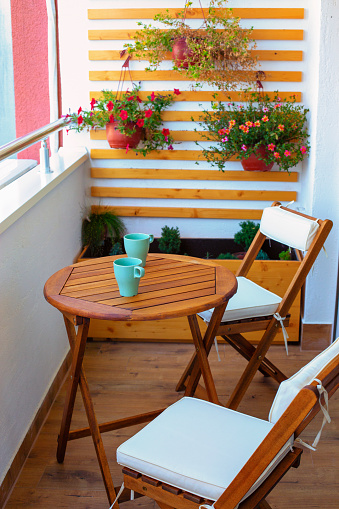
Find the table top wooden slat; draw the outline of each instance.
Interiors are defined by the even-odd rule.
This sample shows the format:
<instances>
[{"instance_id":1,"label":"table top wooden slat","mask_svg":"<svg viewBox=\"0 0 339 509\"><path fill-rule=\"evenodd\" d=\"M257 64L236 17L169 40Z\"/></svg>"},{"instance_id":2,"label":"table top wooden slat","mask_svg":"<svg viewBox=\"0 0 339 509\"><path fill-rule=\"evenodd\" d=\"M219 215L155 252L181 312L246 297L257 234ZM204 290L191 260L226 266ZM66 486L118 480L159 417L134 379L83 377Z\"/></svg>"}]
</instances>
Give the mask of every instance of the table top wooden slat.
<instances>
[{"instance_id":1,"label":"table top wooden slat","mask_svg":"<svg viewBox=\"0 0 339 509\"><path fill-rule=\"evenodd\" d=\"M113 270L113 260L122 256L94 259L67 267L56 273L46 282L44 293L47 300L61 311L84 317L115 320L150 320L164 318L170 318L192 314L217 306L226 301L235 293L237 286L236 279L229 270L210 261L184 256L156 254L148 254L145 270L147 272L140 282L138 295L134 297L121 297L119 293Z\"/></svg>"}]
</instances>

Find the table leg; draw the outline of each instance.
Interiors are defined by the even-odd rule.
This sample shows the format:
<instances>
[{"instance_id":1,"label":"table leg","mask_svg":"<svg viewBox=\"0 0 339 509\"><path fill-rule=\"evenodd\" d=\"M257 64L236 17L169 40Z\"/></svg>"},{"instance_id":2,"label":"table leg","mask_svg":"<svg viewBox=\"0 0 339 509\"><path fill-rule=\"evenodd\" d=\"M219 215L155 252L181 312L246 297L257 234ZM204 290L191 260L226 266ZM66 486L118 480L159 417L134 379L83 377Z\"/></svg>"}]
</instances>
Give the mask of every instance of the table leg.
<instances>
[{"instance_id":1,"label":"table leg","mask_svg":"<svg viewBox=\"0 0 339 509\"><path fill-rule=\"evenodd\" d=\"M196 352L193 356L178 384L177 391L179 384L186 386L185 395L188 396L193 396L199 382L201 375L203 375L206 388L210 400L219 403L216 393L214 383L208 361L208 356L211 348L222 317L226 308L227 303L225 303L220 306L215 308L202 341L201 334L196 315L194 315L194 320L192 317L188 317L194 343L196 348Z\"/></svg>"},{"instance_id":2,"label":"table leg","mask_svg":"<svg viewBox=\"0 0 339 509\"><path fill-rule=\"evenodd\" d=\"M106 454L104 449L99 427L95 414L93 403L91 398L85 373L82 368L82 364L88 332L90 320L87 318L81 318L82 322L79 326L77 335L74 325L68 317L64 316L65 324L69 340L73 355L72 365L70 375L70 383L65 403L58 445L57 458L60 463L64 458L68 439L76 392L79 385L95 449L109 502L111 505L116 498L116 494ZM120 509L117 501L113 508Z\"/></svg>"}]
</instances>

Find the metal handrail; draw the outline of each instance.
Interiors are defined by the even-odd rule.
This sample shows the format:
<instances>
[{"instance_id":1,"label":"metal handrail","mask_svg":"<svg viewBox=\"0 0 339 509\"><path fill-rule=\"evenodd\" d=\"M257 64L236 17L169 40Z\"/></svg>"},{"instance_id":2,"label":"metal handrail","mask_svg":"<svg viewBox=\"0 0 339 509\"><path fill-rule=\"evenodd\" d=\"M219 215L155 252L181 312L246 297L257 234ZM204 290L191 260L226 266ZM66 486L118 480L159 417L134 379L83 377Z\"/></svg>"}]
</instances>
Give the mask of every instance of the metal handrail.
<instances>
[{"instance_id":1,"label":"metal handrail","mask_svg":"<svg viewBox=\"0 0 339 509\"><path fill-rule=\"evenodd\" d=\"M0 147L0 161L32 145L41 140L46 139L49 135L62 129L70 122L70 119L60 118L59 119L38 129L7 144Z\"/></svg>"}]
</instances>

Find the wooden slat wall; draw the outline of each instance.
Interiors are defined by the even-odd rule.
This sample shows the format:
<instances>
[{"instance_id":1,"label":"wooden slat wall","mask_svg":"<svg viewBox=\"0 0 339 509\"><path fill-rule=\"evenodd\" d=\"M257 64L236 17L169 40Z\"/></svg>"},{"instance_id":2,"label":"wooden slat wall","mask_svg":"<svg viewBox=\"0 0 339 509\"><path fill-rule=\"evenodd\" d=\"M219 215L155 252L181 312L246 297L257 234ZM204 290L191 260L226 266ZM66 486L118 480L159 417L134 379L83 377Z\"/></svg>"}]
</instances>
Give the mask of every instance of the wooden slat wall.
<instances>
[{"instance_id":1,"label":"wooden slat wall","mask_svg":"<svg viewBox=\"0 0 339 509\"><path fill-rule=\"evenodd\" d=\"M166 70L159 70L152 73L142 71L144 64L131 61L131 69L133 80L146 82L139 95L143 99L152 92L151 86L147 87L147 81L158 82L157 88L165 94L172 93L172 87L180 84L181 94L174 97L177 108L164 112L163 117L166 127L168 122L185 122L184 129L170 126L174 141L183 143L175 146L175 150L154 152L144 157L131 151L109 149L105 141L105 130L98 130L90 132L91 144L91 156L93 161L91 194L93 198L93 210L99 210L102 205L109 205L123 217L140 217L232 219L260 219L263 206L274 200L286 201L297 200L298 182L298 171L255 173L242 171L239 162L230 162L225 172L207 169L200 149L192 149L192 142L203 140L201 130L194 131L201 114L201 110L184 104L215 100L226 100L226 95L221 93L214 99L214 91L191 91L182 75ZM244 1L243 6L233 9L234 13L244 19L257 20L282 20L271 28L255 28L252 37L258 41L271 41L270 48L252 50L257 56L266 75L267 89L272 82L283 99L294 95L299 103L302 99L302 63L304 55L299 42L304 40L304 27L288 20L304 20L304 8L247 8ZM136 20L151 20L159 10L154 8L98 9L88 9L88 19L96 24L87 33L92 46L89 52L89 78L92 83L89 98L98 98L102 88L116 90L120 74L121 65L126 57L120 58L120 50L125 42L132 39L137 28ZM148 167L148 161L166 161L166 169ZM201 19L201 9L193 8L188 11L188 18ZM217 208L204 207L204 200L218 200ZM243 95L231 91L228 95L233 100L243 100ZM220 189L217 182L230 183L230 189ZM192 182L189 189L182 189L181 180ZM118 28L117 20L125 20L124 29ZM157 185L157 181L162 182L169 180L168 185L164 188ZM175 200L176 206L167 206L167 200ZM174 13L181 9L172 9L168 1L169 11ZM285 41L289 49L284 49L280 41ZM196 161L201 161L201 169L196 169ZM191 200L195 200L200 205L192 207ZM113 20L112 29L107 20ZM295 41L295 50L289 41ZM126 19L131 21L126 29ZM186 205L184 200L190 200L190 204ZM138 178L138 187L133 183ZM103 47L103 41L107 41L107 46ZM200 180L199 187L194 181ZM98 27L102 19L102 29ZM172 59L170 53L165 58ZM130 206L131 198L135 204Z\"/></svg>"}]
</instances>

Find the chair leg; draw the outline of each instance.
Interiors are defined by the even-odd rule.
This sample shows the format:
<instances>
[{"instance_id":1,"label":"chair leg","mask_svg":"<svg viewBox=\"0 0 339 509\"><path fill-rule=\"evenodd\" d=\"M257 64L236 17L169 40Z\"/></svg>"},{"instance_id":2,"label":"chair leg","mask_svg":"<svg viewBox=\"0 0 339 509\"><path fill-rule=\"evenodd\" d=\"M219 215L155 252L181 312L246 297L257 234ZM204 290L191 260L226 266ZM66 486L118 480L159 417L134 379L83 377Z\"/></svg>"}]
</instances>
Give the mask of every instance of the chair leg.
<instances>
[{"instance_id":1,"label":"chair leg","mask_svg":"<svg viewBox=\"0 0 339 509\"><path fill-rule=\"evenodd\" d=\"M255 352L255 347L240 334L232 334L230 335L222 335L221 337L240 354L248 361L251 359ZM279 384L280 383L288 378L268 359L265 356L258 369L264 376L269 376L276 380Z\"/></svg>"},{"instance_id":2,"label":"chair leg","mask_svg":"<svg viewBox=\"0 0 339 509\"><path fill-rule=\"evenodd\" d=\"M264 500L260 502L257 506L258 509L272 509L270 505L268 504L266 500Z\"/></svg>"},{"instance_id":3,"label":"chair leg","mask_svg":"<svg viewBox=\"0 0 339 509\"><path fill-rule=\"evenodd\" d=\"M237 384L226 405L226 407L231 409L236 410L254 377L272 342L277 332L277 328L278 326L275 319L273 319L268 327L254 353L248 363L246 368Z\"/></svg>"}]
</instances>

